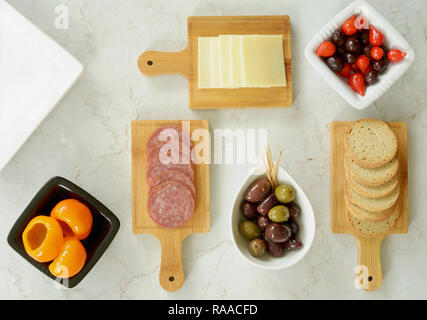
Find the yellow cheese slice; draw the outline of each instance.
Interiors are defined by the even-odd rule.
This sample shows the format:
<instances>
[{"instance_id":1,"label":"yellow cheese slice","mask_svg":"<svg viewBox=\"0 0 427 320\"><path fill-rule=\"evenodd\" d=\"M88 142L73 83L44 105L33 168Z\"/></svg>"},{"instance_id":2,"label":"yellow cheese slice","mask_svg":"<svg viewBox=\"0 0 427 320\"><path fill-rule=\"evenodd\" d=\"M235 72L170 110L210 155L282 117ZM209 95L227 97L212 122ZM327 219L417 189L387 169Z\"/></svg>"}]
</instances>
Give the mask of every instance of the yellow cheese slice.
<instances>
[{"instance_id":1,"label":"yellow cheese slice","mask_svg":"<svg viewBox=\"0 0 427 320\"><path fill-rule=\"evenodd\" d=\"M222 86L225 88L232 88L232 63L231 65L232 49L231 44L232 36L226 35L220 35L220 66L221 70Z\"/></svg>"},{"instance_id":2,"label":"yellow cheese slice","mask_svg":"<svg viewBox=\"0 0 427 320\"><path fill-rule=\"evenodd\" d=\"M198 88L202 89L203 88L211 88L211 68L210 63L211 65L210 56L210 37L199 37L198 40Z\"/></svg>"},{"instance_id":3,"label":"yellow cheese slice","mask_svg":"<svg viewBox=\"0 0 427 320\"><path fill-rule=\"evenodd\" d=\"M247 35L241 37L241 56L243 68L243 86L248 87L271 87L286 86L285 66L283 52L283 35Z\"/></svg>"},{"instance_id":4,"label":"yellow cheese slice","mask_svg":"<svg viewBox=\"0 0 427 320\"><path fill-rule=\"evenodd\" d=\"M231 76L231 86L235 88L241 87L243 86L242 71L243 65L242 67L241 52L241 40L242 36L240 35L232 35L231 38L231 53L230 51L231 57L231 67L232 71Z\"/></svg>"},{"instance_id":5,"label":"yellow cheese slice","mask_svg":"<svg viewBox=\"0 0 427 320\"><path fill-rule=\"evenodd\" d=\"M222 78L221 73L222 73L220 65L220 41L219 37L210 37L210 64L211 84L211 88L222 88Z\"/></svg>"}]
</instances>

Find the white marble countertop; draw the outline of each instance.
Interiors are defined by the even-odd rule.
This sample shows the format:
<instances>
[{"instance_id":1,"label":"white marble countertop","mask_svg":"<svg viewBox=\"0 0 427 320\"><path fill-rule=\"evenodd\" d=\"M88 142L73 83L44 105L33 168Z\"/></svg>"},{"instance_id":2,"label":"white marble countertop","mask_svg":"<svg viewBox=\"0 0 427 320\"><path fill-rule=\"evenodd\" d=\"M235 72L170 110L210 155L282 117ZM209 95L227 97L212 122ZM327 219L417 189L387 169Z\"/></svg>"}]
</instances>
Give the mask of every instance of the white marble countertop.
<instances>
[{"instance_id":1,"label":"white marble countertop","mask_svg":"<svg viewBox=\"0 0 427 320\"><path fill-rule=\"evenodd\" d=\"M427 149L426 77L427 32L426 21L427 3L423 0L375 0L369 1L396 26L416 51L417 57L409 71L377 102L364 111L355 110L325 83L304 58L304 47L317 30L348 4L351 0L216 0L185 1L181 0L7 0L16 8L81 61L86 69L79 81L41 125L0 175L0 298L81 299L320 299L368 299L427 298L427 222L425 189ZM195 234L184 240L183 259L186 280L182 288L174 293L165 292L159 285L160 244L152 235L134 235L131 230L131 185L130 122L136 119L209 119L211 128L267 128L273 153L284 147L281 164L299 183L311 200L316 216L317 229L313 246L305 258L296 265L284 271L269 271L259 270L245 262L237 253L231 242L228 225L231 203L234 192L247 173L248 167L243 165L211 165L211 231L206 234ZM146 50L182 50L187 42L187 17L193 15L239 15L243 14L287 14L291 16L293 65L294 103L291 108L266 109L191 111L188 107L188 87L186 78L174 75L151 78L141 76L135 64L139 54ZM352 236L331 234L329 223L329 123L336 120L354 120L362 117L375 117L386 120L407 121L409 130L409 234L388 236L382 244L383 284L377 292L368 293L359 291L353 286L352 273L357 261L357 242ZM48 179L57 175L66 177L91 193L113 211L121 221L121 229L106 253L80 285L74 289L58 290L50 279L43 275L8 246L6 238L11 227L33 196ZM70 30L57 30L54 25L55 9L61 3L70 9Z\"/></svg>"}]
</instances>

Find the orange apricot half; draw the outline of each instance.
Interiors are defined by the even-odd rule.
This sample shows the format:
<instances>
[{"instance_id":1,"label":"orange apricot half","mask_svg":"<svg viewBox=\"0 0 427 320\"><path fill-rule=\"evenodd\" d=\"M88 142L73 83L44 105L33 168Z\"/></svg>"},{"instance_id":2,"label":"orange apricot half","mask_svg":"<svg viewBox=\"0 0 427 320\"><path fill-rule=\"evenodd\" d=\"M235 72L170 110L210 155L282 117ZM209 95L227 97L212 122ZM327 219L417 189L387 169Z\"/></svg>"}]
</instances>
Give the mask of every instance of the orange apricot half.
<instances>
[{"instance_id":1,"label":"orange apricot half","mask_svg":"<svg viewBox=\"0 0 427 320\"><path fill-rule=\"evenodd\" d=\"M87 238L90 233L92 228L93 220L92 214L89 208L84 204L77 200L73 199L67 199L58 203L54 208L51 213L51 217L52 217L62 222L64 235L68 236L72 234L76 238L80 240ZM68 226L69 228L65 227Z\"/></svg>"},{"instance_id":2,"label":"orange apricot half","mask_svg":"<svg viewBox=\"0 0 427 320\"><path fill-rule=\"evenodd\" d=\"M61 249L63 242L63 233L58 221L51 217L42 215L34 218L27 225L22 235L22 238L25 250L30 257L40 262L48 262L55 259Z\"/></svg>"},{"instance_id":3,"label":"orange apricot half","mask_svg":"<svg viewBox=\"0 0 427 320\"><path fill-rule=\"evenodd\" d=\"M68 278L72 277L81 271L84 266L87 256L86 250L80 241L74 237L64 237L64 242L59 254L55 259L49 266L50 272L55 276L61 278Z\"/></svg>"}]
</instances>

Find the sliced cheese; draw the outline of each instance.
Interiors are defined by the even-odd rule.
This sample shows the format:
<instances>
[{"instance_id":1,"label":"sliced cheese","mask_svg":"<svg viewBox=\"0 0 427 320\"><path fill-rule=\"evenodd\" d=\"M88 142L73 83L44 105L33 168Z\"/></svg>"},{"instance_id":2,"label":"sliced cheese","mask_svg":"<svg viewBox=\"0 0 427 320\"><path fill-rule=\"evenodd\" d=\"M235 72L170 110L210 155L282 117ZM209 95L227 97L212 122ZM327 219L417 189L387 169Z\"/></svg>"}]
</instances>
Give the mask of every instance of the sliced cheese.
<instances>
[{"instance_id":1,"label":"sliced cheese","mask_svg":"<svg viewBox=\"0 0 427 320\"><path fill-rule=\"evenodd\" d=\"M210 58L211 60L210 53L210 37L199 37L198 40L198 88L202 89L203 88L211 88L211 63Z\"/></svg>"},{"instance_id":2,"label":"sliced cheese","mask_svg":"<svg viewBox=\"0 0 427 320\"><path fill-rule=\"evenodd\" d=\"M229 88L233 87L232 84L232 65L231 61L232 53L231 40L232 42L232 36L226 35L220 35L220 64L222 83L223 88Z\"/></svg>"},{"instance_id":3,"label":"sliced cheese","mask_svg":"<svg viewBox=\"0 0 427 320\"><path fill-rule=\"evenodd\" d=\"M284 59L283 52L283 35L247 35L242 37L241 38L241 56L243 68L243 86L248 87L271 87L286 86L286 80Z\"/></svg>"},{"instance_id":4,"label":"sliced cheese","mask_svg":"<svg viewBox=\"0 0 427 320\"><path fill-rule=\"evenodd\" d=\"M232 35L231 38L231 67L232 71L231 78L231 86L235 88L241 87L243 86L243 82L242 73L243 67L241 57L242 56L241 49L241 40L242 36L240 35Z\"/></svg>"},{"instance_id":5,"label":"sliced cheese","mask_svg":"<svg viewBox=\"0 0 427 320\"><path fill-rule=\"evenodd\" d=\"M219 37L210 37L210 64L211 84L211 88L222 88L222 80L220 62L220 41Z\"/></svg>"}]
</instances>

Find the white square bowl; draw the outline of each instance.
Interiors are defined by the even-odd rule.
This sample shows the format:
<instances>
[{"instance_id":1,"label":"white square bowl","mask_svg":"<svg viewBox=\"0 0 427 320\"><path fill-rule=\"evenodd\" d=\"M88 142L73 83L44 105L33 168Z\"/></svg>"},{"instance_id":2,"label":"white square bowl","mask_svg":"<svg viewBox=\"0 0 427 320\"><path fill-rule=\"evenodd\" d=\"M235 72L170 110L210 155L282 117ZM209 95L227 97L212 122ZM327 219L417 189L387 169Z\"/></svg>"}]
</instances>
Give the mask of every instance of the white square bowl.
<instances>
[{"instance_id":1,"label":"white square bowl","mask_svg":"<svg viewBox=\"0 0 427 320\"><path fill-rule=\"evenodd\" d=\"M356 0L343 10L318 32L305 48L305 55L307 59L326 81L350 104L357 109L364 109L374 102L398 80L407 70L414 60L415 56L414 50L398 31L380 13L364 0ZM316 55L316 50L323 41L328 40L334 31L340 28L343 23L354 14L361 14L367 18L368 22L380 30L385 35L385 44L389 49L394 48L407 52L407 56L398 63L390 63L386 71L380 75L376 83L367 87L366 92L364 97L353 91L349 85L346 79L334 73L321 58Z\"/></svg>"},{"instance_id":2,"label":"white square bowl","mask_svg":"<svg viewBox=\"0 0 427 320\"><path fill-rule=\"evenodd\" d=\"M76 81L84 69L81 63L74 58L54 41L41 31L5 1L0 0L0 150L0 171L5 166L33 132Z\"/></svg>"}]
</instances>

